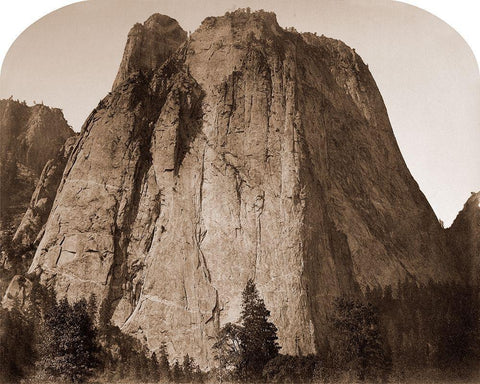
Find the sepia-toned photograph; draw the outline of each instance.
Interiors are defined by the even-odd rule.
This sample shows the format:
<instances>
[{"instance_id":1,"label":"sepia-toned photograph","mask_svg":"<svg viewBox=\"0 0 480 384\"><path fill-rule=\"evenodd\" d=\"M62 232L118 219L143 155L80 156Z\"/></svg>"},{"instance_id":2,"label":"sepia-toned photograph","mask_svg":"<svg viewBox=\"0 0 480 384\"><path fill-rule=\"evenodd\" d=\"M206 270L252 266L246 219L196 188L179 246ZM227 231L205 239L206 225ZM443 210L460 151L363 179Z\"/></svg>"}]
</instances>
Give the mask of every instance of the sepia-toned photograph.
<instances>
[{"instance_id":1,"label":"sepia-toned photograph","mask_svg":"<svg viewBox=\"0 0 480 384\"><path fill-rule=\"evenodd\" d=\"M226 0L86 0L57 9L33 23L16 38L2 62L0 80L0 384L146 383L437 384L480 383L480 74L477 59L461 35L446 22L420 8L394 0Z\"/></svg>"}]
</instances>

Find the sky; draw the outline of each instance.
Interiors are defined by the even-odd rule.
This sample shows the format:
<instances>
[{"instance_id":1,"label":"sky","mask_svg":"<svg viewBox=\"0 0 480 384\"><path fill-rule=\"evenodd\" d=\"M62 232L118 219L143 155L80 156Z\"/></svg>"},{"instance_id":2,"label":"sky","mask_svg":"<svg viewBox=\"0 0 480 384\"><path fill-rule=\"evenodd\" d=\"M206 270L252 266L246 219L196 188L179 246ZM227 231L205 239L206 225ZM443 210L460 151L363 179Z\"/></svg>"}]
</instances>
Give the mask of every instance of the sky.
<instances>
[{"instance_id":1,"label":"sky","mask_svg":"<svg viewBox=\"0 0 480 384\"><path fill-rule=\"evenodd\" d=\"M79 131L88 114L109 91L119 66L128 32L134 23L144 21L156 11L175 18L186 31L194 31L205 17L219 15L243 6L274 11L281 27L293 27L302 32L314 32L342 40L357 52L369 66L384 99L396 138L409 169L440 219L449 226L472 192L480 190L480 78L478 66L471 50L458 33L441 20L423 10L406 4L388 0L228 0L89 0L62 8L44 17L32 25L19 36L10 49L3 63L0 76L0 96L40 103L63 109L66 118L75 130Z\"/></svg>"}]
</instances>

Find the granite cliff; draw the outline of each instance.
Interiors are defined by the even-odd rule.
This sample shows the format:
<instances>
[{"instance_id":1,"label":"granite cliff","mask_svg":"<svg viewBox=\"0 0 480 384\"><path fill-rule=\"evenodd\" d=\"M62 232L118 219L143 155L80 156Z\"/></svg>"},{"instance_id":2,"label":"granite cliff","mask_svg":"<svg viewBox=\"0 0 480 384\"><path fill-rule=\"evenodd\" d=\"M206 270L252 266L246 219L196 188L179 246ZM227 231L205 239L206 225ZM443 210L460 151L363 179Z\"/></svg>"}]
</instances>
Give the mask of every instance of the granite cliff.
<instances>
[{"instance_id":1,"label":"granite cliff","mask_svg":"<svg viewBox=\"0 0 480 384\"><path fill-rule=\"evenodd\" d=\"M63 173L69 156L77 140L77 136L75 135L68 138L58 151L55 157L49 160L45 165L36 186L27 209L23 216L22 220L17 228L13 238L13 243L22 249L30 249L36 247L43 233L43 229L46 222L55 198L58 187L62 179Z\"/></svg>"},{"instance_id":2,"label":"granite cliff","mask_svg":"<svg viewBox=\"0 0 480 384\"><path fill-rule=\"evenodd\" d=\"M46 163L57 155L58 150L64 143L67 138L75 134L66 121L60 109L48 107L42 104L31 106L11 99L7 100L0 100L0 163L1 177L0 200L1 230L17 227L27 207L37 182Z\"/></svg>"},{"instance_id":3,"label":"granite cliff","mask_svg":"<svg viewBox=\"0 0 480 384\"><path fill-rule=\"evenodd\" d=\"M457 281L461 278L446 244L446 236L422 192L410 174L398 148L381 95L370 72L356 52L338 40L282 29L273 13L236 11L221 17L208 17L189 38L175 20L157 14L132 29L113 88L88 117L68 160L29 273L39 275L42 283L54 286L59 295L73 299L95 293L101 305L102 322L111 321L155 350L165 341L172 359L188 353L205 368L212 365L211 345L220 325L238 318L242 291L249 277L254 279L276 325L283 354L313 353L325 340L325 315L333 297L346 293L354 294L373 286L385 287L407 279L419 283Z\"/></svg>"}]
</instances>

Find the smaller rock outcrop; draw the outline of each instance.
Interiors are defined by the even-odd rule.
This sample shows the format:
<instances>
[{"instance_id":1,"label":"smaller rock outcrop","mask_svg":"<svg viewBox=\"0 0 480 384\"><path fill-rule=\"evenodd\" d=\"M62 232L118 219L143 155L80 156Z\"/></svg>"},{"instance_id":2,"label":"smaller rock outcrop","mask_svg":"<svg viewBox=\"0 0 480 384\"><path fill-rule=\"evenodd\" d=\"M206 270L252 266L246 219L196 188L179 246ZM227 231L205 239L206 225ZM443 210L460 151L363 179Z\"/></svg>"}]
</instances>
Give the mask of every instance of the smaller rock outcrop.
<instances>
[{"instance_id":1,"label":"smaller rock outcrop","mask_svg":"<svg viewBox=\"0 0 480 384\"><path fill-rule=\"evenodd\" d=\"M28 205L38 179L47 161L55 157L59 149L64 143L66 139L74 135L74 132L65 119L60 109L48 107L42 104L28 106L24 103L10 99L8 100L0 100L0 186L0 229L3 230L17 227Z\"/></svg>"},{"instance_id":2,"label":"smaller rock outcrop","mask_svg":"<svg viewBox=\"0 0 480 384\"><path fill-rule=\"evenodd\" d=\"M448 244L452 253L457 260L465 281L475 286L480 285L480 192L472 193L450 228L447 229L447 234Z\"/></svg>"},{"instance_id":3,"label":"smaller rock outcrop","mask_svg":"<svg viewBox=\"0 0 480 384\"><path fill-rule=\"evenodd\" d=\"M1 307L8 309L15 308L13 307L20 305L22 308L30 294L33 285L31 281L27 278L21 275L15 275L11 281L8 287L8 293L3 296L1 303Z\"/></svg>"}]
</instances>

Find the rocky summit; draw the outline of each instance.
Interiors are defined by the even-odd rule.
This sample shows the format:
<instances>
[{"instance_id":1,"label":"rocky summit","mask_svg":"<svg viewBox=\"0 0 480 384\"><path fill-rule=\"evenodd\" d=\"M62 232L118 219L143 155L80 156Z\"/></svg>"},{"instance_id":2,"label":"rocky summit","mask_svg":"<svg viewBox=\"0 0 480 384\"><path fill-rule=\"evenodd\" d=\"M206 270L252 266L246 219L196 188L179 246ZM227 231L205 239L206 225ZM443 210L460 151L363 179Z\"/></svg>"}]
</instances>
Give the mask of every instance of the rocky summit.
<instances>
[{"instance_id":1,"label":"rocky summit","mask_svg":"<svg viewBox=\"0 0 480 384\"><path fill-rule=\"evenodd\" d=\"M282 354L313 354L328 336L325 323L333 298L342 294L359 294L373 287L395 287L398 282L408 280L418 283L458 281L462 278L446 240L446 234L404 162L393 133L382 97L368 68L356 51L340 41L279 27L274 13L238 11L219 17L208 17L190 37L168 16L154 15L131 29L120 68L111 92L104 98L87 119L69 157L29 272L38 276L43 284L55 287L57 294L73 300L96 293L103 322L109 321L141 340L154 352L165 342L171 359L179 359L187 353L205 368L213 365L212 343L220 326L239 318L242 291L248 279L253 279L277 327ZM8 293L15 296L14 283Z\"/></svg>"}]
</instances>

